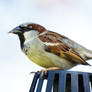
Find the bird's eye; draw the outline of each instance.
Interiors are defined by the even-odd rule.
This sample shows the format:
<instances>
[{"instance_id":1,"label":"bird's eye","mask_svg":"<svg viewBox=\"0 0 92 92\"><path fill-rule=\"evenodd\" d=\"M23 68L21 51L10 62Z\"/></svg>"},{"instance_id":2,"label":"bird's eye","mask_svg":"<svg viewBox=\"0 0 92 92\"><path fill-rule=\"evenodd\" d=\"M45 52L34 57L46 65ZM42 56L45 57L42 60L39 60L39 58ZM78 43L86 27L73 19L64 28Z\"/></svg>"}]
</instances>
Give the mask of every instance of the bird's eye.
<instances>
[{"instance_id":1,"label":"bird's eye","mask_svg":"<svg viewBox=\"0 0 92 92\"><path fill-rule=\"evenodd\" d=\"M27 28L23 26L22 26L18 26L22 29Z\"/></svg>"},{"instance_id":2,"label":"bird's eye","mask_svg":"<svg viewBox=\"0 0 92 92\"><path fill-rule=\"evenodd\" d=\"M21 29L27 31L31 29L28 27L23 26L19 26Z\"/></svg>"}]
</instances>

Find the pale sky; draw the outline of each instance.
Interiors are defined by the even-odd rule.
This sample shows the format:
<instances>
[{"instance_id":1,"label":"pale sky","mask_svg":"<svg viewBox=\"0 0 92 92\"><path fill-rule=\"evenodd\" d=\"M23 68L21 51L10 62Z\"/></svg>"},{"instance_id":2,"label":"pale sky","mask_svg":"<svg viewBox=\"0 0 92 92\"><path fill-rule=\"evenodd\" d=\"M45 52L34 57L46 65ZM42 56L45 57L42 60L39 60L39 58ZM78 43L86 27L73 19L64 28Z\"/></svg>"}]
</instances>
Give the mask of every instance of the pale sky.
<instances>
[{"instance_id":1,"label":"pale sky","mask_svg":"<svg viewBox=\"0 0 92 92\"><path fill-rule=\"evenodd\" d=\"M36 71L42 69L42 67L40 67L37 65L31 62L30 61L22 52L20 48L19 40L17 36L12 34L8 34L8 30L9 31L20 24L26 22L32 22L40 24L47 28L47 29L52 30L59 33L64 35L68 37L87 48L91 50L92 50L92 41L91 43L92 35L92 0L0 0L0 24L0 48L1 53L0 54L0 91L3 92L28 92L30 87L33 76L33 75L28 74L32 71ZM73 70L84 71L88 72L92 72L92 67L86 66L78 66L73 69ZM88 61L92 66L92 60Z\"/></svg>"}]
</instances>

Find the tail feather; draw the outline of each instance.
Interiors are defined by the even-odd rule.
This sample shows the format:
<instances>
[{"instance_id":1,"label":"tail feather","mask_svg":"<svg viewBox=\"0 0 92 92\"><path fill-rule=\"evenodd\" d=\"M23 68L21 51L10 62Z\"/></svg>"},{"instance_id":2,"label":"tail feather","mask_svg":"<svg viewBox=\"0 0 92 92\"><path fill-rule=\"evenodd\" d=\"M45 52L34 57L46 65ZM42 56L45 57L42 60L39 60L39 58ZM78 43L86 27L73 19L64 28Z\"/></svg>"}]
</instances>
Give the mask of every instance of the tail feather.
<instances>
[{"instance_id":1,"label":"tail feather","mask_svg":"<svg viewBox=\"0 0 92 92\"><path fill-rule=\"evenodd\" d=\"M92 51L88 50L87 50L83 52L83 57L84 55L85 60L89 60L92 59Z\"/></svg>"},{"instance_id":2,"label":"tail feather","mask_svg":"<svg viewBox=\"0 0 92 92\"><path fill-rule=\"evenodd\" d=\"M90 63L85 62L84 64L83 62L83 65L87 65L92 66L92 65L88 64Z\"/></svg>"}]
</instances>

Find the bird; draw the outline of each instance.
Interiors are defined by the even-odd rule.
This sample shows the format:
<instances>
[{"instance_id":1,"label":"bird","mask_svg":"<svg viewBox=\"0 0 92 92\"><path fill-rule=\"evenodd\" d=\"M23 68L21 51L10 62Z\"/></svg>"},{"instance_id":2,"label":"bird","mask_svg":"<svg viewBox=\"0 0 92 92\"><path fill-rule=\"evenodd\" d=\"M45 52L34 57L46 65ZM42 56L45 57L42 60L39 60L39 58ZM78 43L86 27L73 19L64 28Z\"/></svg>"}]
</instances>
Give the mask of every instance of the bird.
<instances>
[{"instance_id":1,"label":"bird","mask_svg":"<svg viewBox=\"0 0 92 92\"><path fill-rule=\"evenodd\" d=\"M46 69L42 69L41 72L46 72L50 70L65 70L70 69L75 66L80 64L85 65L91 65L86 62L86 61L92 59L92 51L79 44L65 36L60 34L53 31L51 31L42 26L42 25L34 23L24 23L19 25L10 31L8 32L11 33L18 35L20 41L20 45L21 49L26 56L33 62L40 66L45 68Z\"/></svg>"}]
</instances>

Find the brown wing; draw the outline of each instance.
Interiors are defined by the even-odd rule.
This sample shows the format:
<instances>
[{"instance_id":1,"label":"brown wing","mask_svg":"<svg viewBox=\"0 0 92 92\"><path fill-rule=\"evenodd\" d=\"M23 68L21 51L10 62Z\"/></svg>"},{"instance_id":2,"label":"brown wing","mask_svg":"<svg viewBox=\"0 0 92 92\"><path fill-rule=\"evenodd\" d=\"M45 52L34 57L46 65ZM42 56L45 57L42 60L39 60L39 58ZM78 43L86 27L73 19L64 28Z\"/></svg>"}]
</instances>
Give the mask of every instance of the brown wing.
<instances>
[{"instance_id":1,"label":"brown wing","mask_svg":"<svg viewBox=\"0 0 92 92\"><path fill-rule=\"evenodd\" d=\"M88 65L87 61L86 63L85 61L78 53L68 46L67 45L67 44L62 43L62 38L63 38L65 37L61 35L54 32L48 31L47 33L40 36L39 35L40 40L44 42L45 46L45 50L58 56L62 58L63 58L67 59L71 61L71 60L77 63L87 64Z\"/></svg>"}]
</instances>

